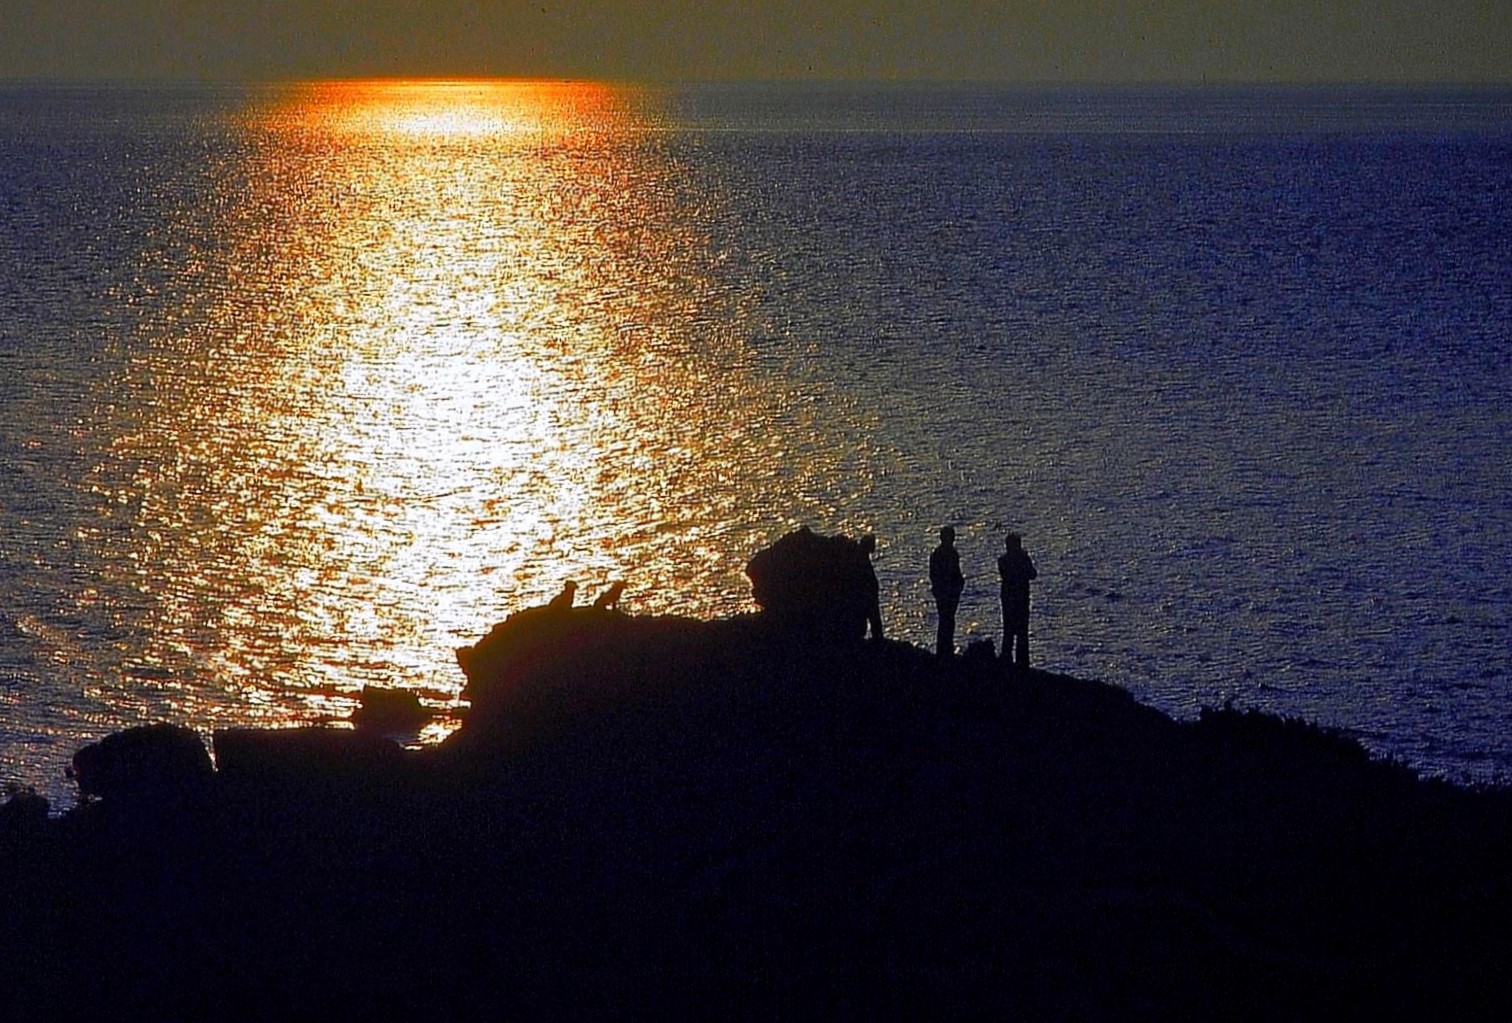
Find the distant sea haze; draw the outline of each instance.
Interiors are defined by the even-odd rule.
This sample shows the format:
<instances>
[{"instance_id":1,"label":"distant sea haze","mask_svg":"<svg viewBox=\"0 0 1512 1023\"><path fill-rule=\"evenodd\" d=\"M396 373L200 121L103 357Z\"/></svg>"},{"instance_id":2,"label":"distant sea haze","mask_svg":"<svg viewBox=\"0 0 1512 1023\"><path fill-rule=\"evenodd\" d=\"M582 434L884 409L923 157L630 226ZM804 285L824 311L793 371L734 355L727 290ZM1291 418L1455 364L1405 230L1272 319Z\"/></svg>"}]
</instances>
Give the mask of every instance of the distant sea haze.
<instances>
[{"instance_id":1,"label":"distant sea haze","mask_svg":"<svg viewBox=\"0 0 1512 1023\"><path fill-rule=\"evenodd\" d=\"M581 83L344 83L248 88L4 87L0 102L0 776L65 798L62 768L78 745L133 723L290 724L345 716L364 683L410 687L437 709L453 705L463 681L452 651L574 579L586 598L623 579L625 611L715 616L753 611L744 561L789 528L875 534L888 633L933 646L927 562L941 525L954 525L967 579L956 638L1001 640L995 559L1013 529L1036 560L1031 649L1046 668L1115 683L1177 716L1231 701L1346 729L1375 751L1454 778L1504 779L1512 768L1512 410L1512 211L1512 93L1465 90L980 89L936 86L714 86L663 90Z\"/></svg>"}]
</instances>

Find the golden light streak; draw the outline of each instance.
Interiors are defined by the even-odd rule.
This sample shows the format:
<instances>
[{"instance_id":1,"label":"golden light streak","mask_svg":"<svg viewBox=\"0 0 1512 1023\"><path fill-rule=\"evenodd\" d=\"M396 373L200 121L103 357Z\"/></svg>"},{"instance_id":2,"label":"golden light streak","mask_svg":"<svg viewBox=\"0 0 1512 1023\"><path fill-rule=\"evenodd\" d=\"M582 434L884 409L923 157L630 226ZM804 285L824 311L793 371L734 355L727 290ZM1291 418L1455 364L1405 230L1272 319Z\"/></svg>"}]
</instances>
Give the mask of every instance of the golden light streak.
<instances>
[{"instance_id":1,"label":"golden light streak","mask_svg":"<svg viewBox=\"0 0 1512 1023\"><path fill-rule=\"evenodd\" d=\"M646 93L598 84L554 82L344 82L298 86L272 94L242 121L252 143L243 163L222 168L193 302L157 328L132 382L140 401L110 456L136 475L109 485L132 495L136 540L124 567L154 610L153 632L122 683L133 694L168 678L178 712L203 724L319 718L349 708L362 684L406 685L443 704L461 687L451 651L518 606L548 598L571 576L588 595L615 578L629 578L632 608L714 614L749 607L740 571L762 490L776 490L778 434L751 427L783 399L748 378L732 309L714 309L708 244L679 202ZM434 742L451 727L440 723L424 735Z\"/></svg>"}]
</instances>

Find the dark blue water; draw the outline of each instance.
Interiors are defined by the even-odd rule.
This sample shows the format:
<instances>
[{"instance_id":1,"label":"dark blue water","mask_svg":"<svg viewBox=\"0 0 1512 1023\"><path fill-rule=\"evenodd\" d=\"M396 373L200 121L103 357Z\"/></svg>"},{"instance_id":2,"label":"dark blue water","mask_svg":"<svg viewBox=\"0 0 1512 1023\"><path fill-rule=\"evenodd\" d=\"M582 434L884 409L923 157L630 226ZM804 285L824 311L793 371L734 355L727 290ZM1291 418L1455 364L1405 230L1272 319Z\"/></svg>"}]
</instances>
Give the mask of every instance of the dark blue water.
<instances>
[{"instance_id":1,"label":"dark blue water","mask_svg":"<svg viewBox=\"0 0 1512 1023\"><path fill-rule=\"evenodd\" d=\"M640 608L717 614L746 608L740 564L787 524L878 533L885 609L895 634L926 644L933 633L923 567L939 525L956 525L969 576L961 637L997 637L993 561L1005 529L1020 529L1040 566L1033 630L1036 657L1051 668L1116 682L1177 715L1229 700L1344 727L1378 751L1454 777L1503 778L1512 767L1512 413L1512 95L1486 92L1077 90L716 87L625 92L623 135L579 137L468 158L567 167L604 190L551 222L610 250L617 276L576 280L575 337L613 335L615 364L662 364L665 372L620 380L582 372L562 394L660 432L656 479L616 473L600 517L560 522L538 548L485 536L478 557L507 563L511 600L554 593L562 558L663 580ZM298 310L315 277L279 284L296 259L263 234L259 275L231 273L241 227L291 196L353 194L318 143L276 134L245 114L266 91L0 91L0 555L0 736L7 775L51 774L77 740L139 719L175 715L205 729L223 721L306 718L331 708L287 697L318 675L336 709L359 681L389 680L437 691L454 685L447 647L510 605L463 610L439 635L422 627L428 592L467 597L461 585L414 583L389 626L364 633L355 660L339 632L287 639L312 624L264 594L286 623L259 632L246 609L185 629L152 588L98 583L154 528L131 494L184 454L165 438L150 459L123 437L154 401L181 408L195 399L132 375L143 360L207 394L239 388L195 361L204 344L244 343L251 317L285 340L319 332ZM343 575L319 591L332 608L366 606L372 596ZM168 680L160 698L108 680L146 667ZM175 608L241 605L209 585L183 593ZM460 252L487 224L461 211L451 229ZM157 629L172 627L179 653L147 656ZM211 503L173 519L182 529L225 512ZM202 424L229 449L239 433L210 414ZM658 301L593 320L630 294ZM618 521L635 556L609 553ZM617 521L621 508L683 508ZM262 688L227 683L259 673L276 681Z\"/></svg>"},{"instance_id":2,"label":"dark blue water","mask_svg":"<svg viewBox=\"0 0 1512 1023\"><path fill-rule=\"evenodd\" d=\"M1507 200L1512 161L1505 102L1463 109L1450 98L1252 94L1204 97L1090 94L1059 120L1052 101L1001 131L825 133L724 138L712 144L741 195L781 195L777 223L749 213L721 225L748 255L767 329L756 338L790 374L829 373L876 397L882 431L896 440L896 461L878 482L888 504L929 509L984 531L1020 524L1049 556L1054 577L1041 604L1062 647L1052 660L1132 685L1140 695L1179 708L1227 697L1352 727L1377 746L1444 769L1508 765L1509 411L1512 233ZM973 105L963 128L990 121ZM775 187L768 168L793 167Z\"/></svg>"}]
</instances>

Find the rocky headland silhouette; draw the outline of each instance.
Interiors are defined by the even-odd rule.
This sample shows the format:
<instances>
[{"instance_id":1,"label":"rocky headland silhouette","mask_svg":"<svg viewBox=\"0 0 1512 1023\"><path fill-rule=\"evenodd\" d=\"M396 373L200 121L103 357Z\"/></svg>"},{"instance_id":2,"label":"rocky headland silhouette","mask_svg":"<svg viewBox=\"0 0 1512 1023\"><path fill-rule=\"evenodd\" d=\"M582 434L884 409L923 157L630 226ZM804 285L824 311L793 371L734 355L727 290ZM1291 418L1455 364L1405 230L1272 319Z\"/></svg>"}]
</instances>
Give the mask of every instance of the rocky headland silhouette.
<instances>
[{"instance_id":1,"label":"rocky headland silhouette","mask_svg":"<svg viewBox=\"0 0 1512 1023\"><path fill-rule=\"evenodd\" d=\"M1512 793L1426 780L1324 728L1227 707L1177 722L1113 686L1035 670L1013 675L983 646L949 659L896 640L865 640L850 593L854 543L811 535L784 539L751 562L761 612L712 622L558 603L517 612L458 655L471 708L463 726L441 746L406 752L380 728L414 713L405 701L374 693L371 728L217 731L213 762L196 732L163 724L111 735L75 758L81 805L55 818L41 799L18 789L0 808L0 995L5 1019L147 1018L522 1018L1507 1019L1512 1005L1504 952L1512 945Z\"/></svg>"}]
</instances>

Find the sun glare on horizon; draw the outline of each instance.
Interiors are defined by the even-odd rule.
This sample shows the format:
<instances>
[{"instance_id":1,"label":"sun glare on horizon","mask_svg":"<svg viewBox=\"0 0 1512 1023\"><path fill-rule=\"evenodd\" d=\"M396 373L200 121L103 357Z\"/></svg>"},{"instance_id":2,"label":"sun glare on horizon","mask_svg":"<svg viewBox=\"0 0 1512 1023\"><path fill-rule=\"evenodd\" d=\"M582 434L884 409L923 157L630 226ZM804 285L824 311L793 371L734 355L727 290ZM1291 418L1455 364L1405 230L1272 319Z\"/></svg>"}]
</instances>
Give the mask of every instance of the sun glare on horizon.
<instances>
[{"instance_id":1,"label":"sun glare on horizon","mask_svg":"<svg viewBox=\"0 0 1512 1023\"><path fill-rule=\"evenodd\" d=\"M297 111L298 123L342 134L382 134L422 138L452 139L595 133L642 128L633 101L645 92L637 88L590 81L542 79L355 79L307 82L289 86L277 108L281 114Z\"/></svg>"}]
</instances>

